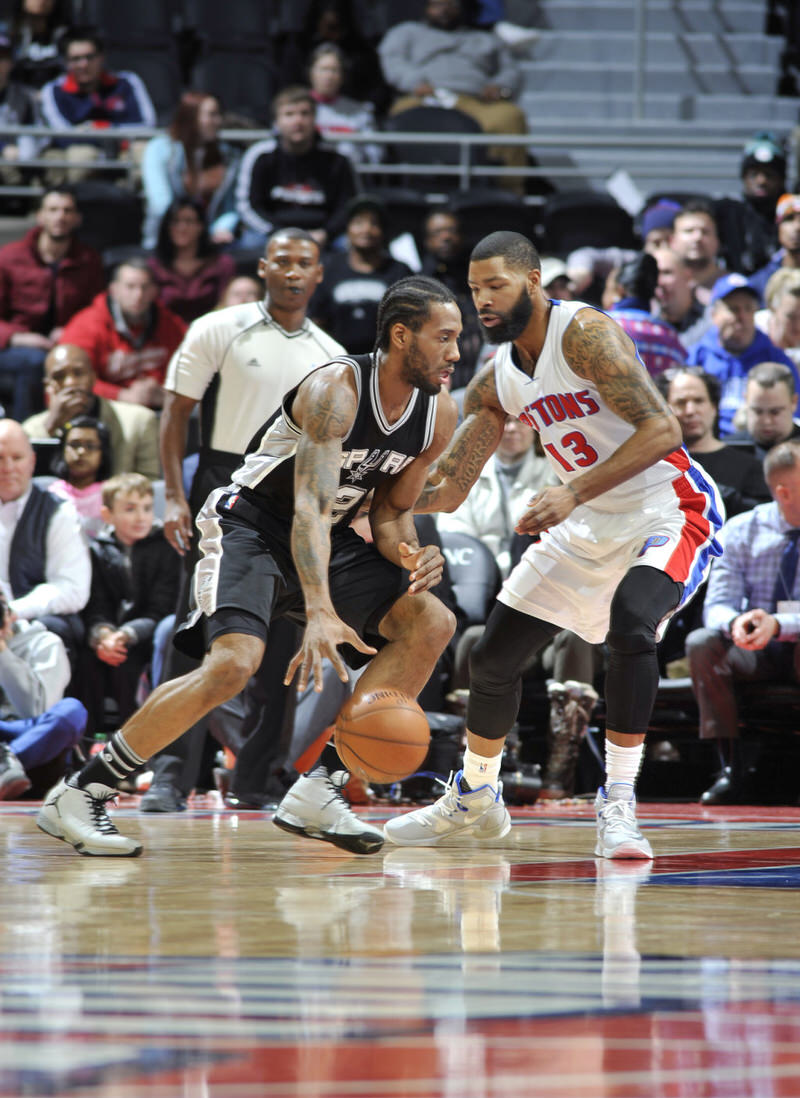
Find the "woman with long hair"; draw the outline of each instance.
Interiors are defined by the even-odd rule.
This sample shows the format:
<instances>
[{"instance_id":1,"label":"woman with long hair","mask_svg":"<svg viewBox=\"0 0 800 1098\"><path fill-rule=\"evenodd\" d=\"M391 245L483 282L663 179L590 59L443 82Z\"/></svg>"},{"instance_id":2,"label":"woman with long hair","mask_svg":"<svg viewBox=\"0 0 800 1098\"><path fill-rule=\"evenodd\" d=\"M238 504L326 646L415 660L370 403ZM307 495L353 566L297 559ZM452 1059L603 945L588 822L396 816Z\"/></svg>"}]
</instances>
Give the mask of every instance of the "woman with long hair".
<instances>
[{"instance_id":1,"label":"woman with long hair","mask_svg":"<svg viewBox=\"0 0 800 1098\"><path fill-rule=\"evenodd\" d=\"M201 91L185 91L181 97L167 133L152 138L146 145L142 165L143 183L146 205L143 239L143 247L154 248L160 222L166 209L175 198L184 197L194 198L202 208L211 239L216 244L228 244L233 240L238 220L235 204L235 186L240 154L236 148L219 138L223 120L221 105L217 97Z\"/></svg>"},{"instance_id":2,"label":"woman with long hair","mask_svg":"<svg viewBox=\"0 0 800 1098\"><path fill-rule=\"evenodd\" d=\"M220 253L211 240L204 218L204 208L196 198L184 197L175 199L168 207L161 220L154 253L147 261L159 287L158 302L176 313L187 323L215 308L222 291L235 274L235 262L231 256Z\"/></svg>"}]
</instances>

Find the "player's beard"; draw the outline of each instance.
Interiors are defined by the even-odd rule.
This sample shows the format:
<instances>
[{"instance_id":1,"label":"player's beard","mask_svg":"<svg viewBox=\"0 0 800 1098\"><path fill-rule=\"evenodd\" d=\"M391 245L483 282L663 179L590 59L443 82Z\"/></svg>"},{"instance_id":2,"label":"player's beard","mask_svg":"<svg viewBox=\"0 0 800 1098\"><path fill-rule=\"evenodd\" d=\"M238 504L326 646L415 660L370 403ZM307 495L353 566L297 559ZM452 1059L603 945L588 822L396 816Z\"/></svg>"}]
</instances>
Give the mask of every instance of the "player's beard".
<instances>
[{"instance_id":1,"label":"player's beard","mask_svg":"<svg viewBox=\"0 0 800 1098\"><path fill-rule=\"evenodd\" d=\"M428 365L423 355L419 350L416 337L412 335L411 342L405 360L405 380L428 395L437 395L441 389L441 381L435 381L430 378Z\"/></svg>"},{"instance_id":2,"label":"player's beard","mask_svg":"<svg viewBox=\"0 0 800 1098\"><path fill-rule=\"evenodd\" d=\"M509 312L503 315L499 323L491 327L485 327L481 322L481 328L487 341L492 344L498 344L513 341L521 336L528 324L533 312L533 304L525 286Z\"/></svg>"}]
</instances>

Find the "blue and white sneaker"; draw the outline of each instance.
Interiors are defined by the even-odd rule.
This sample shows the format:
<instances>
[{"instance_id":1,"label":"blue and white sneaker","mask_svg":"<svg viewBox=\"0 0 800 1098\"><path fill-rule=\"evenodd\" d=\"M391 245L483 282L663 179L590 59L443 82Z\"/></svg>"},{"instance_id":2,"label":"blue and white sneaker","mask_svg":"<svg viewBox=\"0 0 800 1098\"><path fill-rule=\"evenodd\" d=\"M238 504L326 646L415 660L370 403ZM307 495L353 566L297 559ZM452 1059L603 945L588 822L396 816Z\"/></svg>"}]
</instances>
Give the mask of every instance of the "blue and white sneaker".
<instances>
[{"instance_id":1,"label":"blue and white sneaker","mask_svg":"<svg viewBox=\"0 0 800 1098\"><path fill-rule=\"evenodd\" d=\"M464 790L462 786L463 773L460 769L450 780L443 796L434 803L388 821L384 826L384 834L390 841L402 846L433 846L468 838L483 840L495 840L504 837L511 829L511 820L502 798L502 786L499 782L497 790L487 784L473 790Z\"/></svg>"},{"instance_id":2,"label":"blue and white sneaker","mask_svg":"<svg viewBox=\"0 0 800 1098\"><path fill-rule=\"evenodd\" d=\"M597 819L597 840L595 850L595 857L615 859L653 859L653 853L650 844L640 831L636 817L636 801L633 786L626 783L614 783L609 789L612 796L608 795L604 787L599 787L595 802L595 808Z\"/></svg>"}]
</instances>

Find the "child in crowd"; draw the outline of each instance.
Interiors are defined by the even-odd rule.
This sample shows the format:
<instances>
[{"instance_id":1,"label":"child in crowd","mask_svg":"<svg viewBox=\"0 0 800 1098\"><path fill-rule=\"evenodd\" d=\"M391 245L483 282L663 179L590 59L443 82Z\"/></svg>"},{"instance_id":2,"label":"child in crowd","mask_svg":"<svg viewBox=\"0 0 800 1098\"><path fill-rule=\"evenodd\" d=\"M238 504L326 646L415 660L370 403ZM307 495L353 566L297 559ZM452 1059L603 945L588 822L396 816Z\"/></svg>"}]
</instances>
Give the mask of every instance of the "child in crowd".
<instances>
[{"instance_id":1,"label":"child in crowd","mask_svg":"<svg viewBox=\"0 0 800 1098\"><path fill-rule=\"evenodd\" d=\"M59 451L52 464L52 472L58 479L49 485L49 490L60 497L70 500L78 512L82 528L87 537L93 537L99 534L104 524L102 516L102 499L103 483L109 476L112 468L110 435L106 425L92 417L81 415L66 423L61 432Z\"/></svg>"},{"instance_id":2,"label":"child in crowd","mask_svg":"<svg viewBox=\"0 0 800 1098\"><path fill-rule=\"evenodd\" d=\"M152 655L154 633L159 622L173 612L179 583L179 558L166 540L161 523L154 521L152 482L142 474L124 473L107 480L103 488L102 516L108 527L90 542L92 561L92 584L89 600L83 612L87 641L81 653L77 692L89 712L89 730L94 733L103 732L106 696L116 700L120 722L126 720L137 707L137 693L142 673L149 665Z\"/></svg>"}]
</instances>

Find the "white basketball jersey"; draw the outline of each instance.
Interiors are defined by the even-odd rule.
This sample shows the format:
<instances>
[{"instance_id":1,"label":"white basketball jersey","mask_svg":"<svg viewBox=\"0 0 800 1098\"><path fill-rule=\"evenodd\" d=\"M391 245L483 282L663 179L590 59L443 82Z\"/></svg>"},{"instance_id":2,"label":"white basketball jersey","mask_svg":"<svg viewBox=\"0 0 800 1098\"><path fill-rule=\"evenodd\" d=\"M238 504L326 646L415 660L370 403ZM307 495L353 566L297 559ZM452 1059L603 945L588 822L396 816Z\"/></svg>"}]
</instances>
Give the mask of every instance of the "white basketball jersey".
<instances>
[{"instance_id":1,"label":"white basketball jersey","mask_svg":"<svg viewBox=\"0 0 800 1098\"><path fill-rule=\"evenodd\" d=\"M584 303L555 300L552 305L545 341L532 378L514 363L512 342L501 344L494 358L496 388L502 408L538 431L546 454L559 479L564 483L608 459L634 432L634 428L606 405L594 383L576 374L567 363L562 350L562 337L579 309L592 308ZM601 511L622 512L638 508L657 490L684 474L692 463L686 451L681 447L653 465L591 500L591 507Z\"/></svg>"}]
</instances>

